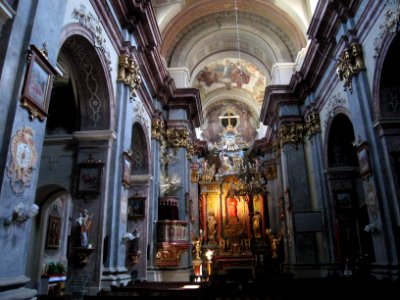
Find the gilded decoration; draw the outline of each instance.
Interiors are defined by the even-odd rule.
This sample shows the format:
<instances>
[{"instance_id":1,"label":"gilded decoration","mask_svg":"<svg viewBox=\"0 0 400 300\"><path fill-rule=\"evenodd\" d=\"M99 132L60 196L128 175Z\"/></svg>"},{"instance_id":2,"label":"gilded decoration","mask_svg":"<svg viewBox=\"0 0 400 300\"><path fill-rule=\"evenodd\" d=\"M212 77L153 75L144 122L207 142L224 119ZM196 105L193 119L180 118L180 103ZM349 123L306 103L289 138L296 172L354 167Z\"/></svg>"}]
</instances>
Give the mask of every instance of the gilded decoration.
<instances>
[{"instance_id":1,"label":"gilded decoration","mask_svg":"<svg viewBox=\"0 0 400 300\"><path fill-rule=\"evenodd\" d=\"M305 122L304 127L305 133L308 137L309 139L316 134L321 132L320 120L319 115L317 112L312 112L305 116Z\"/></svg>"},{"instance_id":2,"label":"gilded decoration","mask_svg":"<svg viewBox=\"0 0 400 300\"><path fill-rule=\"evenodd\" d=\"M151 138L158 140L158 141L162 141L163 138L165 134L165 125L164 121L160 118L158 117L156 117L152 119L152 125L151 134Z\"/></svg>"},{"instance_id":3,"label":"gilded decoration","mask_svg":"<svg viewBox=\"0 0 400 300\"><path fill-rule=\"evenodd\" d=\"M272 147L275 158L279 158L281 153L281 150L280 143L279 139L277 139L272 142Z\"/></svg>"},{"instance_id":4,"label":"gilded decoration","mask_svg":"<svg viewBox=\"0 0 400 300\"><path fill-rule=\"evenodd\" d=\"M191 144L189 143L190 137L190 133L188 129L184 128L185 129L169 128L166 132L166 138L168 141L169 146L171 146L175 148L187 148Z\"/></svg>"},{"instance_id":5,"label":"gilded decoration","mask_svg":"<svg viewBox=\"0 0 400 300\"><path fill-rule=\"evenodd\" d=\"M339 81L344 81L344 89L347 90L347 87L352 94L352 79L360 70L364 70L365 68L362 49L361 45L358 43L352 43L348 48L344 49L338 59L338 63L336 65L336 72L339 77Z\"/></svg>"},{"instance_id":6,"label":"gilded decoration","mask_svg":"<svg viewBox=\"0 0 400 300\"><path fill-rule=\"evenodd\" d=\"M198 166L192 165L191 172L191 182L193 182L194 183L199 181L199 170Z\"/></svg>"},{"instance_id":7,"label":"gilded decoration","mask_svg":"<svg viewBox=\"0 0 400 300\"><path fill-rule=\"evenodd\" d=\"M180 257L183 252L187 252L173 246L169 248L166 248L162 247L157 250L156 254L155 265L161 267L177 267L179 264Z\"/></svg>"},{"instance_id":8,"label":"gilded decoration","mask_svg":"<svg viewBox=\"0 0 400 300\"><path fill-rule=\"evenodd\" d=\"M281 143L282 147L284 144L291 143L296 150L298 149L298 143L302 142L303 135L304 133L304 129L303 124L299 123L297 123L291 122L293 123L286 124L282 124L279 129L278 133Z\"/></svg>"},{"instance_id":9,"label":"gilded decoration","mask_svg":"<svg viewBox=\"0 0 400 300\"><path fill-rule=\"evenodd\" d=\"M266 178L269 180L273 180L277 178L277 168L276 164L270 164L266 166Z\"/></svg>"},{"instance_id":10,"label":"gilded decoration","mask_svg":"<svg viewBox=\"0 0 400 300\"><path fill-rule=\"evenodd\" d=\"M136 96L135 91L142 81L140 73L139 65L132 57L127 54L122 54L119 58L119 63L118 76L117 80L123 82L124 84L129 86L131 97Z\"/></svg>"},{"instance_id":11,"label":"gilded decoration","mask_svg":"<svg viewBox=\"0 0 400 300\"><path fill-rule=\"evenodd\" d=\"M190 137L190 132L189 130L185 128L181 129L175 128L168 128L166 132L166 138L168 142L168 146L175 148L175 152L178 148L185 148L187 151L187 157L190 159L194 153L194 147L191 142Z\"/></svg>"},{"instance_id":12,"label":"gilded decoration","mask_svg":"<svg viewBox=\"0 0 400 300\"><path fill-rule=\"evenodd\" d=\"M202 166L200 174L200 180L202 181L209 182L214 180L214 177L216 173L216 164L214 163L210 166L208 162L205 159L202 164Z\"/></svg>"}]
</instances>

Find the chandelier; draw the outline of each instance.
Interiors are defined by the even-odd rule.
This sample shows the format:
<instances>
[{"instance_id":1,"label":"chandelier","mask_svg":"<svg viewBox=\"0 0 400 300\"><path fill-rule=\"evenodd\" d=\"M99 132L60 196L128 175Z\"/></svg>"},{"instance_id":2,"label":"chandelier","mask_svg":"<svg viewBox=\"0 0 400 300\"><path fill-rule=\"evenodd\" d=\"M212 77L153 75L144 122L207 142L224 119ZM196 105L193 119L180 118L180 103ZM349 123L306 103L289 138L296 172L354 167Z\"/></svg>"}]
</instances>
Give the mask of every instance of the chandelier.
<instances>
[{"instance_id":1,"label":"chandelier","mask_svg":"<svg viewBox=\"0 0 400 300\"><path fill-rule=\"evenodd\" d=\"M241 165L237 177L237 183L233 184L232 188L234 195L238 197L243 197L247 201L252 201L258 195L264 195L268 191L267 186L267 180L264 172L262 172L260 160L257 158L252 158L253 162L249 159L245 160Z\"/></svg>"}]
</instances>

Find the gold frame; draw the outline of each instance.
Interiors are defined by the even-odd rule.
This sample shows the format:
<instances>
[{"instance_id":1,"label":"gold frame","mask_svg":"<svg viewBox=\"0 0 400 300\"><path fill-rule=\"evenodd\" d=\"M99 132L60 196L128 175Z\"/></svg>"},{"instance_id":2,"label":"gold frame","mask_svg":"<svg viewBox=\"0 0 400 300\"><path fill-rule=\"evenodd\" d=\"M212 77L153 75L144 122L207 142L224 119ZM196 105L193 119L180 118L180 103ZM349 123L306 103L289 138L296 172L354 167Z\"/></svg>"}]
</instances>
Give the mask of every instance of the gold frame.
<instances>
[{"instance_id":1,"label":"gold frame","mask_svg":"<svg viewBox=\"0 0 400 300\"><path fill-rule=\"evenodd\" d=\"M59 243L60 241L61 220L59 217L58 217L49 215L48 220L45 249L58 249L60 245Z\"/></svg>"},{"instance_id":2,"label":"gold frame","mask_svg":"<svg viewBox=\"0 0 400 300\"><path fill-rule=\"evenodd\" d=\"M48 114L48 109L54 77L56 73L55 68L50 63L44 55L42 51L38 49L35 45L31 45L28 56L28 65L21 97L20 100L22 104L29 112L31 120L37 118L42 122Z\"/></svg>"},{"instance_id":3,"label":"gold frame","mask_svg":"<svg viewBox=\"0 0 400 300\"><path fill-rule=\"evenodd\" d=\"M128 198L128 218L131 219L139 218L144 217L145 213L145 203L146 197L141 195L134 195L134 196Z\"/></svg>"}]
</instances>

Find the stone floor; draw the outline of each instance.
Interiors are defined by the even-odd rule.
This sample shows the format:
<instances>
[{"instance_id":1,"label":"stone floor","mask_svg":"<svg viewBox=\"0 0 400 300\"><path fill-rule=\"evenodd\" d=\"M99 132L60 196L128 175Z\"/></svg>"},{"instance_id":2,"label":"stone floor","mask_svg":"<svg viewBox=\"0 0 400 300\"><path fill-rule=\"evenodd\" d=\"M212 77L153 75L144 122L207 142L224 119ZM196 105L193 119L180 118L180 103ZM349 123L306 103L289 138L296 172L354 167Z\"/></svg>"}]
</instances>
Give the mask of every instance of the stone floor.
<instances>
[{"instance_id":1,"label":"stone floor","mask_svg":"<svg viewBox=\"0 0 400 300\"><path fill-rule=\"evenodd\" d=\"M136 282L127 287L116 287L111 291L102 291L96 296L85 296L85 300L114 297L121 298L154 298L189 299L232 300L289 300L296 299L319 300L342 300L350 299L355 300L400 299L400 281L378 280L371 278L336 278L314 279L292 279L288 278L259 280L246 282L238 280L226 280L226 278L213 278L212 281L199 283L198 287L190 285L196 285L196 283L180 282L157 283L153 282Z\"/></svg>"}]
</instances>

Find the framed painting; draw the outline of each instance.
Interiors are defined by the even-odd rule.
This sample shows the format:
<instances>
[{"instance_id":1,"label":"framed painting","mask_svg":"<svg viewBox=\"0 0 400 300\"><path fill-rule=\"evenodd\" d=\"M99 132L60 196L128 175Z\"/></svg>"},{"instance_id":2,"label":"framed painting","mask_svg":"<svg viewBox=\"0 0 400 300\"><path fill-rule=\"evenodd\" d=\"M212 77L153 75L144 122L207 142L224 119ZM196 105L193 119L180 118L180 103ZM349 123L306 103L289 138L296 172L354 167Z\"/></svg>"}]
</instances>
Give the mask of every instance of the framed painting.
<instances>
[{"instance_id":1,"label":"framed painting","mask_svg":"<svg viewBox=\"0 0 400 300\"><path fill-rule=\"evenodd\" d=\"M341 191L336 193L336 202L339 209L342 209L351 208L351 195L349 191Z\"/></svg>"},{"instance_id":2,"label":"framed painting","mask_svg":"<svg viewBox=\"0 0 400 300\"><path fill-rule=\"evenodd\" d=\"M88 162L80 163L78 169L78 176L76 193L78 197L94 197L99 195L101 190L102 172L104 164L98 161L92 160L94 159L89 159Z\"/></svg>"},{"instance_id":3,"label":"framed painting","mask_svg":"<svg viewBox=\"0 0 400 300\"><path fill-rule=\"evenodd\" d=\"M34 45L31 46L28 57L28 65L21 98L22 106L28 110L32 120L36 118L42 121L47 116L49 103L53 81L56 71L47 59L43 52L48 49L40 50Z\"/></svg>"},{"instance_id":4,"label":"framed painting","mask_svg":"<svg viewBox=\"0 0 400 300\"><path fill-rule=\"evenodd\" d=\"M122 176L122 183L125 188L130 188L131 186L130 179L132 164L132 159L131 155L127 152L125 152L123 153L122 168L123 173Z\"/></svg>"},{"instance_id":5,"label":"framed painting","mask_svg":"<svg viewBox=\"0 0 400 300\"><path fill-rule=\"evenodd\" d=\"M53 216L49 216L48 219L47 231L46 238L45 248L48 249L58 249L60 245L60 236L61 224L61 220L59 217Z\"/></svg>"},{"instance_id":6,"label":"framed painting","mask_svg":"<svg viewBox=\"0 0 400 300\"><path fill-rule=\"evenodd\" d=\"M371 169L369 155L368 147L366 142L363 142L357 149L356 151L359 163L360 177L363 179L367 179L370 175L371 177Z\"/></svg>"},{"instance_id":7,"label":"framed painting","mask_svg":"<svg viewBox=\"0 0 400 300\"><path fill-rule=\"evenodd\" d=\"M146 196L136 195L134 196L130 197L128 200L128 216L130 219L144 217L145 205Z\"/></svg>"}]
</instances>

